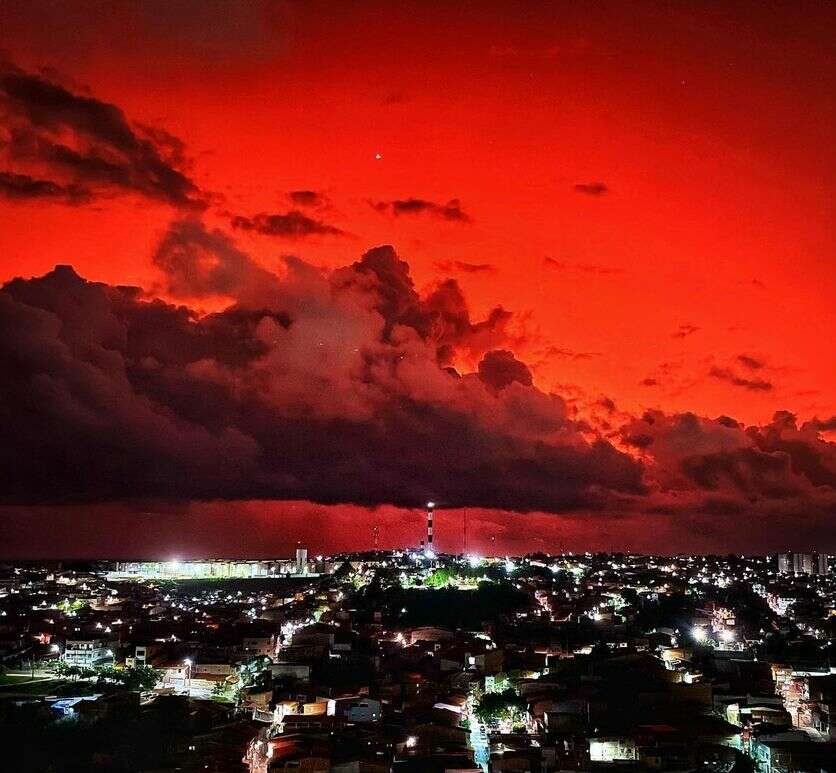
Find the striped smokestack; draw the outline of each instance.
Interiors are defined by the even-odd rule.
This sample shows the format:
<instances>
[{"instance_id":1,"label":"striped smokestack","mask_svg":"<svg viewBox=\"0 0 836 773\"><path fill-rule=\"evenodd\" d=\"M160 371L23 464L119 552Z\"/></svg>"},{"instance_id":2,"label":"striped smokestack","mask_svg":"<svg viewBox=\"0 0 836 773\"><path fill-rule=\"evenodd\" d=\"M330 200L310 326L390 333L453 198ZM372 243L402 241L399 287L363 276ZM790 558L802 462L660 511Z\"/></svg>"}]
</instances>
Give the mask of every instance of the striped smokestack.
<instances>
[{"instance_id":1,"label":"striped smokestack","mask_svg":"<svg viewBox=\"0 0 836 773\"><path fill-rule=\"evenodd\" d=\"M435 503L431 501L427 503L427 549L432 551L433 545L433 519Z\"/></svg>"}]
</instances>

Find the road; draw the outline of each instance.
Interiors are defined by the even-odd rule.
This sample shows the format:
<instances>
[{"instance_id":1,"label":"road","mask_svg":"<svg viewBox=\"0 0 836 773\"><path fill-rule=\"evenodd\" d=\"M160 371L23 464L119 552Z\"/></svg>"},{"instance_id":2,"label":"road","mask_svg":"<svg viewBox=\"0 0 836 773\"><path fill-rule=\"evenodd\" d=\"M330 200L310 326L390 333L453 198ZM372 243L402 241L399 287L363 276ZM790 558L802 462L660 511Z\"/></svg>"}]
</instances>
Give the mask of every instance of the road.
<instances>
[{"instance_id":1,"label":"road","mask_svg":"<svg viewBox=\"0 0 836 773\"><path fill-rule=\"evenodd\" d=\"M479 720L474 711L475 702L472 695L467 699L467 716L470 728L469 743L474 752L474 760L476 764L480 766L485 773L487 773L490 759L490 747L485 726Z\"/></svg>"}]
</instances>

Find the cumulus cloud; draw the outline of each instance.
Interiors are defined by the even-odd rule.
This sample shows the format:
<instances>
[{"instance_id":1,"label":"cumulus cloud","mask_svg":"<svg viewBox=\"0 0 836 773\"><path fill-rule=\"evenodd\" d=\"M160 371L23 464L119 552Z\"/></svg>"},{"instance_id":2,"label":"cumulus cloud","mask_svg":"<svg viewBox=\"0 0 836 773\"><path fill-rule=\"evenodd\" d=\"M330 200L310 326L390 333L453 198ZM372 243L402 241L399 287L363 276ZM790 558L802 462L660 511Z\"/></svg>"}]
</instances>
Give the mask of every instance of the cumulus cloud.
<instances>
[{"instance_id":1,"label":"cumulus cloud","mask_svg":"<svg viewBox=\"0 0 836 773\"><path fill-rule=\"evenodd\" d=\"M629 422L621 429L624 442L636 449L646 461L652 492L646 500L661 511L763 515L779 518L804 516L812 520L836 516L836 445L822 439L815 428L806 425L798 429L794 415L778 411L770 423L763 426L746 427L726 415L711 420L691 413L669 414L656 410Z\"/></svg>"},{"instance_id":2,"label":"cumulus cloud","mask_svg":"<svg viewBox=\"0 0 836 773\"><path fill-rule=\"evenodd\" d=\"M445 205L419 198L409 198L384 201L371 202L372 207L379 212L390 214L395 217L420 215L424 214L450 221L465 223L471 222L472 218L464 212L458 199L451 199Z\"/></svg>"},{"instance_id":3,"label":"cumulus cloud","mask_svg":"<svg viewBox=\"0 0 836 773\"><path fill-rule=\"evenodd\" d=\"M179 207L204 208L208 198L189 175L181 141L162 130L130 122L119 107L84 94L77 93L42 75L29 73L9 64L0 65L0 111L3 121L3 133L0 137L0 157L6 168L0 192L8 198L62 201L67 204L81 204L96 196L131 193Z\"/></svg>"},{"instance_id":4,"label":"cumulus cloud","mask_svg":"<svg viewBox=\"0 0 836 773\"><path fill-rule=\"evenodd\" d=\"M516 358L512 352L505 350L494 350L485 354L478 366L478 374L483 383L497 391L505 388L513 383L517 383L527 386L532 386L533 382L532 375L527 365Z\"/></svg>"},{"instance_id":5,"label":"cumulus cloud","mask_svg":"<svg viewBox=\"0 0 836 773\"><path fill-rule=\"evenodd\" d=\"M615 493L641 493L641 466L603 440L588 441L567 413L563 400L533 387L526 367L509 353L489 351L478 372L454 378L439 364L439 346L475 346L483 323L470 322L456 284L442 285L423 297L415 292L406 264L389 248L374 249L353 265L326 274L296 259L288 262L285 276L258 275L252 263L220 234L181 222L165 239L156 262L181 293L239 292L243 299L221 312L199 318L186 307L146 299L139 290L84 281L70 267L60 267L42 278L10 281L0 292L0 418L6 428L0 458L5 471L2 500L8 503L91 501L153 497L172 499L295 499L326 503L413 504L430 496L451 504L552 511L602 508ZM225 266L194 275L192 268L203 260L192 248L206 250Z\"/></svg>"},{"instance_id":6,"label":"cumulus cloud","mask_svg":"<svg viewBox=\"0 0 836 773\"><path fill-rule=\"evenodd\" d=\"M389 245L369 250L353 263L329 272L288 256L278 273L261 266L226 234L188 218L174 222L153 256L169 296L189 299L223 295L233 300L225 310L201 316L186 306L151 298L140 289L88 282L65 265L40 278L12 280L0 290L0 419L2 423L0 504L42 504L146 500L282 500L410 507L431 497L448 505L515 511L693 519L770 518L782 534L803 519L819 534L836 513L836 446L820 435L836 427L836 419L815 419L799 425L793 413L779 412L767 425L748 427L725 415L714 418L650 411L638 418L622 412L606 397L597 402L598 419L582 420L564 397L538 389L528 365L514 353L506 329L513 315L499 306L482 319L473 319L460 287L452 278L418 293L407 265ZM465 356L475 367L453 369Z\"/></svg>"},{"instance_id":7,"label":"cumulus cloud","mask_svg":"<svg viewBox=\"0 0 836 773\"><path fill-rule=\"evenodd\" d=\"M334 277L336 282L344 286L365 286L370 279L376 286L376 298L375 309L384 320L384 339L389 340L398 325L410 327L417 331L422 338L435 346L437 359L443 365L451 364L457 351L466 350L472 355L478 355L507 342L507 327L512 318L512 313L499 306L493 308L484 320L473 321L464 295L457 281L451 278L438 283L423 298L416 292L407 263L399 259L392 246L383 246L367 251L361 260L353 264L350 271L336 271Z\"/></svg>"},{"instance_id":8,"label":"cumulus cloud","mask_svg":"<svg viewBox=\"0 0 836 773\"><path fill-rule=\"evenodd\" d=\"M165 289L171 295L183 298L197 298L205 296L224 296L242 299L246 302L267 292L277 284L276 276L259 265L247 254L238 248L227 234L219 229L208 230L200 219L189 218L173 222L153 253L152 261L162 272L165 278Z\"/></svg>"},{"instance_id":9,"label":"cumulus cloud","mask_svg":"<svg viewBox=\"0 0 836 773\"><path fill-rule=\"evenodd\" d=\"M832 432L836 431L836 416L832 416L827 419L820 419L816 417L805 423L804 428L814 430L818 432Z\"/></svg>"}]
</instances>

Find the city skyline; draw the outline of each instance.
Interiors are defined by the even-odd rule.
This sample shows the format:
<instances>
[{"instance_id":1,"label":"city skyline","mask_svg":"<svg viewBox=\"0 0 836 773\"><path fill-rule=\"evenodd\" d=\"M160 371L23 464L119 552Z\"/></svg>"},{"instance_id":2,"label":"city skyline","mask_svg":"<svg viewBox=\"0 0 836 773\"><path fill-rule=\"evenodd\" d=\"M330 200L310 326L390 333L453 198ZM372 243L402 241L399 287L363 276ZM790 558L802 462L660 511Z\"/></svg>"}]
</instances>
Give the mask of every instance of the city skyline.
<instances>
[{"instance_id":1,"label":"city skyline","mask_svg":"<svg viewBox=\"0 0 836 773\"><path fill-rule=\"evenodd\" d=\"M0 317L0 517L5 524L0 559L282 555L300 542L317 554L412 547L422 535L425 502L437 502L434 545L443 551L523 555L535 552L735 553L836 552L836 379L833 250L833 7L819 4L728 6L605 3L599 6L485 3L156 2L112 4L34 1L0 7Z\"/></svg>"}]
</instances>

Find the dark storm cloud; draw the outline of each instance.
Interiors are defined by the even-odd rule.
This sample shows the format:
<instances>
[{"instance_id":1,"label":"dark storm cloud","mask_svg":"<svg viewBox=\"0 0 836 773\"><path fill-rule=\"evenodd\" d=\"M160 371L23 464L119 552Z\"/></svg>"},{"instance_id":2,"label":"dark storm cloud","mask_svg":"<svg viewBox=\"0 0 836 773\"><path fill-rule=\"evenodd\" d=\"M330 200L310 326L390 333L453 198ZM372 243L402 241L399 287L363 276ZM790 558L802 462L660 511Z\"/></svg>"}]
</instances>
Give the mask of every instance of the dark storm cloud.
<instances>
[{"instance_id":1,"label":"dark storm cloud","mask_svg":"<svg viewBox=\"0 0 836 773\"><path fill-rule=\"evenodd\" d=\"M428 200L416 198L371 202L373 208L380 212L390 214L396 217L420 215L424 214L455 222L470 223L473 219L462 210L461 204L458 199L452 199L445 204L439 204Z\"/></svg>"},{"instance_id":2,"label":"dark storm cloud","mask_svg":"<svg viewBox=\"0 0 836 773\"><path fill-rule=\"evenodd\" d=\"M185 219L173 222L158 245L152 257L153 263L164 273L167 292L177 297L190 298L212 295L219 295L247 299L255 293L263 292L275 284L277 277L261 267L245 253L236 247L233 241L219 229L207 230L199 219Z\"/></svg>"},{"instance_id":3,"label":"dark storm cloud","mask_svg":"<svg viewBox=\"0 0 836 773\"><path fill-rule=\"evenodd\" d=\"M435 262L435 268L440 271L446 273L450 273L457 272L473 274L478 273L495 273L497 270L496 266L488 263L473 263L457 260L452 260L448 261Z\"/></svg>"},{"instance_id":4,"label":"dark storm cloud","mask_svg":"<svg viewBox=\"0 0 836 773\"><path fill-rule=\"evenodd\" d=\"M171 286L188 295L242 290L244 300L222 312L199 318L186 308L144 298L140 290L87 282L64 266L39 279L12 281L0 291L0 394L2 497L8 503L91 501L153 497L168 499L301 499L324 503L413 504L432 495L447 503L548 511L602 508L614 494L642 493L641 467L603 440L588 442L568 415L563 400L532 387L526 366L508 353L488 350L479 373L453 378L438 364L439 346L477 348L497 334L498 315L472 323L455 284L443 284L424 297L416 295L407 267L390 248L380 248L330 275L292 258L286 276L258 275L252 262L221 235L189 222L176 224L158 251L157 264L169 274ZM210 255L218 267L196 277L192 270Z\"/></svg>"},{"instance_id":5,"label":"dark storm cloud","mask_svg":"<svg viewBox=\"0 0 836 773\"><path fill-rule=\"evenodd\" d=\"M652 461L654 492L647 498L679 512L710 512L710 503L720 497L736 509L744 509L751 515L758 514L777 518L806 516L812 529L816 519L832 518L836 513L836 445L823 440L816 430L808 425L798 428L794 415L779 411L769 424L747 428L727 416L711 419L688 413L668 415L660 411L651 411L622 427L623 439Z\"/></svg>"},{"instance_id":6,"label":"dark storm cloud","mask_svg":"<svg viewBox=\"0 0 836 773\"><path fill-rule=\"evenodd\" d=\"M516 358L512 352L505 350L493 350L485 354L478 366L478 374L483 383L495 390L501 390L513 383L517 383L527 386L532 386L533 382L531 373L526 364Z\"/></svg>"},{"instance_id":7,"label":"dark storm cloud","mask_svg":"<svg viewBox=\"0 0 836 773\"><path fill-rule=\"evenodd\" d=\"M341 236L345 234L341 229L311 217L298 210L291 210L286 213L261 213L248 217L238 215L231 218L231 223L234 228L247 231L252 231L265 235L278 237L293 240L303 239L310 236Z\"/></svg>"},{"instance_id":8,"label":"dark storm cloud","mask_svg":"<svg viewBox=\"0 0 836 773\"><path fill-rule=\"evenodd\" d=\"M0 171L0 197L11 200L19 200L42 199L61 201L70 204L79 204L88 202L92 197L90 191L77 184L63 185L51 180L37 178L27 175Z\"/></svg>"},{"instance_id":9,"label":"dark storm cloud","mask_svg":"<svg viewBox=\"0 0 836 773\"><path fill-rule=\"evenodd\" d=\"M70 90L44 76L25 72L11 65L1 65L0 70L0 106L6 135L0 148L7 173L32 176L42 184L30 189L32 198L45 198L43 191L53 190L63 194L50 197L73 204L81 203L93 194L133 193L179 207L204 208L207 197L187 174L182 143L162 130L130 123L118 106ZM17 186L19 198L23 189Z\"/></svg>"},{"instance_id":10,"label":"dark storm cloud","mask_svg":"<svg viewBox=\"0 0 836 773\"><path fill-rule=\"evenodd\" d=\"M836 416L833 416L828 419L821 420L816 417L805 424L804 427L812 429L821 432L831 432L836 431Z\"/></svg>"},{"instance_id":11,"label":"dark storm cloud","mask_svg":"<svg viewBox=\"0 0 836 773\"><path fill-rule=\"evenodd\" d=\"M575 192L591 196L598 197L603 195L609 191L608 187L605 183L598 181L586 183L579 183L574 186Z\"/></svg>"},{"instance_id":12,"label":"dark storm cloud","mask_svg":"<svg viewBox=\"0 0 836 773\"><path fill-rule=\"evenodd\" d=\"M484 320L473 322L463 292L455 279L447 279L437 284L423 298L417 293L406 262L399 259L392 246L384 246L370 250L347 271L336 271L334 281L344 287L365 285L369 278L376 284L376 310L384 320L384 339L389 341L397 325L405 325L417 331L422 338L435 346L437 359L443 366L451 363L456 350L462 349L478 355L507 342L506 328L513 315L500 306L494 307Z\"/></svg>"},{"instance_id":13,"label":"dark storm cloud","mask_svg":"<svg viewBox=\"0 0 836 773\"><path fill-rule=\"evenodd\" d=\"M715 366L710 369L709 375L713 378L727 382L739 387L754 391L770 391L773 387L772 383L760 378L750 378L741 376L735 373L730 369Z\"/></svg>"}]
</instances>

